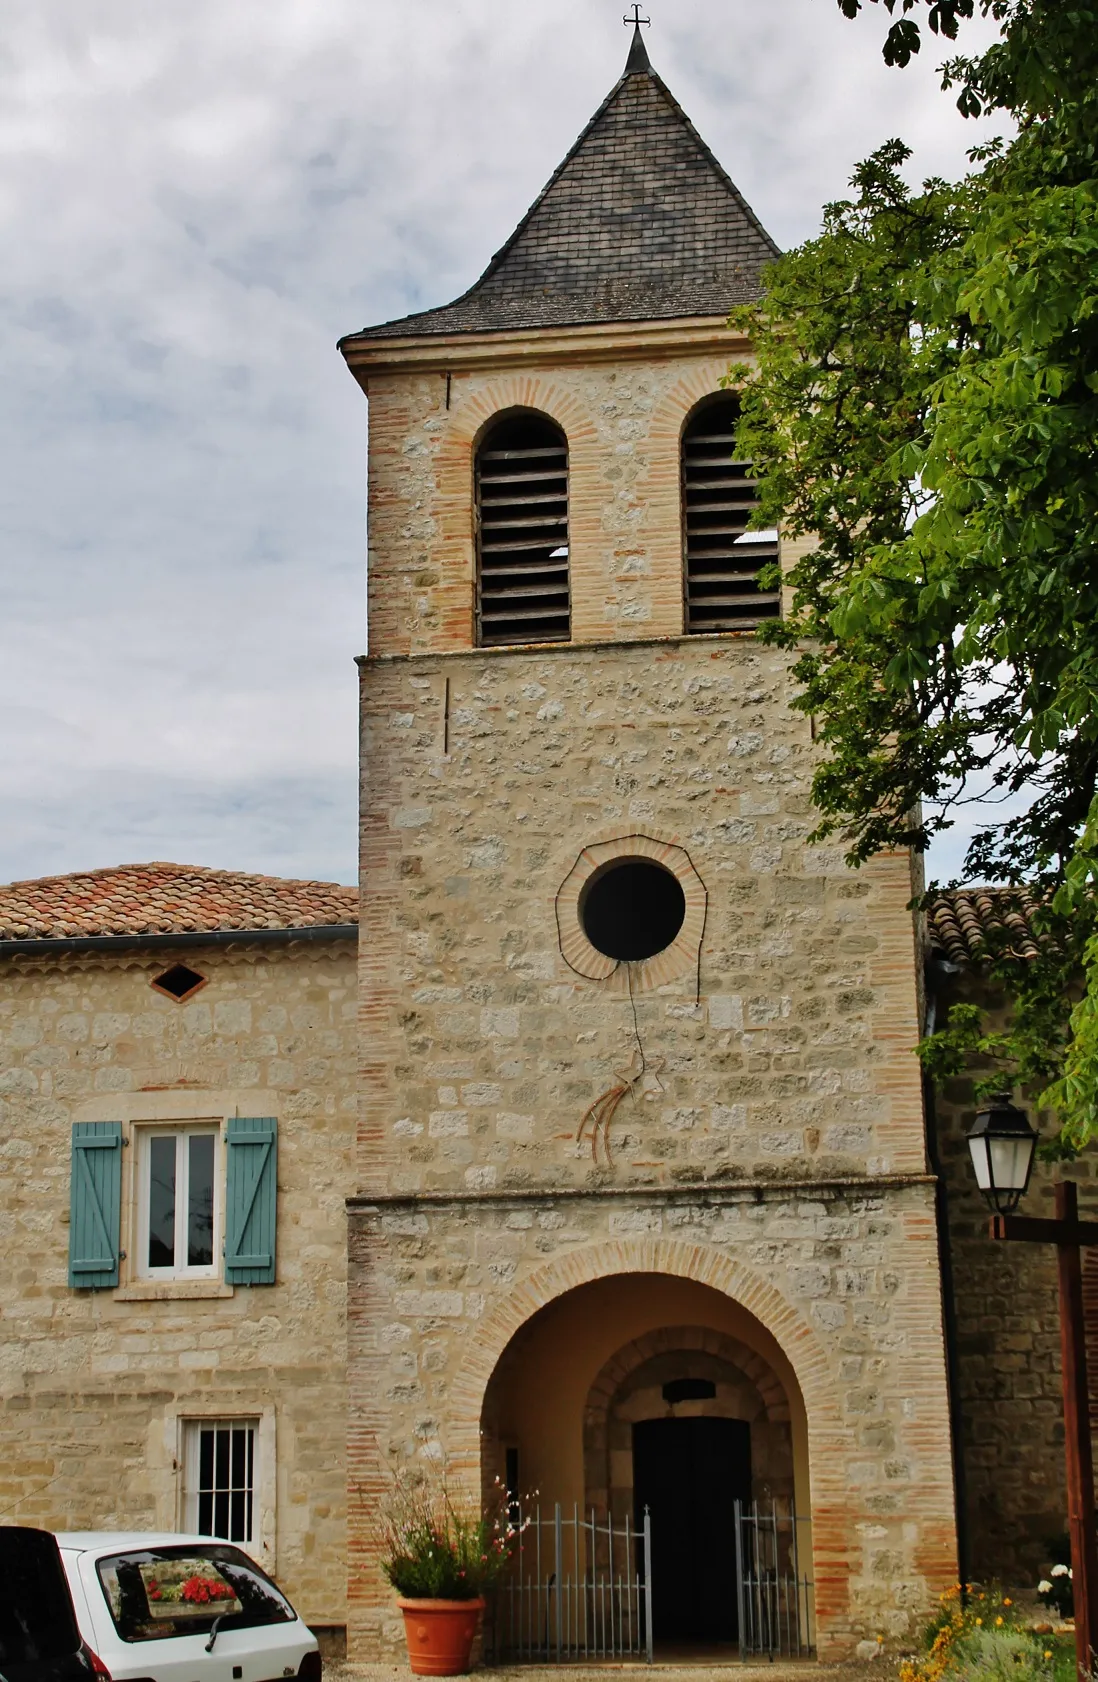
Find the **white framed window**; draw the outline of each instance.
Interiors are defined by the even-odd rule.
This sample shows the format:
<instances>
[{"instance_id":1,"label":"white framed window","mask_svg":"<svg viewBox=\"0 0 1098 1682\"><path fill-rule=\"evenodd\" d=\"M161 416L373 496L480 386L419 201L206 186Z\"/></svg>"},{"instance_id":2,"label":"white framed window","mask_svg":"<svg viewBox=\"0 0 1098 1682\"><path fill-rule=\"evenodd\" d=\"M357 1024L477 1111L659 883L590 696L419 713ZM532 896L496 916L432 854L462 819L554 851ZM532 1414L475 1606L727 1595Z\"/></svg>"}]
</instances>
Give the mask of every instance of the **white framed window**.
<instances>
[{"instance_id":1,"label":"white framed window","mask_svg":"<svg viewBox=\"0 0 1098 1682\"><path fill-rule=\"evenodd\" d=\"M138 1128L136 1156L137 1276L149 1279L215 1278L219 1272L222 1207L220 1129L214 1124L170 1128L146 1127Z\"/></svg>"},{"instance_id":2,"label":"white framed window","mask_svg":"<svg viewBox=\"0 0 1098 1682\"><path fill-rule=\"evenodd\" d=\"M183 1529L188 1533L250 1546L260 1545L260 1422L259 1418L192 1419L184 1422L183 1463Z\"/></svg>"}]
</instances>

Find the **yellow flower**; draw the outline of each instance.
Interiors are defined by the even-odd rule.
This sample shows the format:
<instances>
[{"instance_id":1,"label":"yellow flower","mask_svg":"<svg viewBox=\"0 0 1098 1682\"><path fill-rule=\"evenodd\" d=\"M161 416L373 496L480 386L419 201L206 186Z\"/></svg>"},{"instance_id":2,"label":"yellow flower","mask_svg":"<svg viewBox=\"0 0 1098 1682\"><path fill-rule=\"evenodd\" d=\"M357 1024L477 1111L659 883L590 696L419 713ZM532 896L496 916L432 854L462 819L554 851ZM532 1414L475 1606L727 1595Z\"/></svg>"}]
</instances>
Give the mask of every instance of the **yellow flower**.
<instances>
[{"instance_id":1,"label":"yellow flower","mask_svg":"<svg viewBox=\"0 0 1098 1682\"><path fill-rule=\"evenodd\" d=\"M1052 1658L1052 1654L1051 1650L1045 1650L1043 1654L1044 1659L1048 1660Z\"/></svg>"},{"instance_id":2,"label":"yellow flower","mask_svg":"<svg viewBox=\"0 0 1098 1682\"><path fill-rule=\"evenodd\" d=\"M983 1622L983 1618L978 1617L974 1620L977 1627L982 1626Z\"/></svg>"},{"instance_id":3,"label":"yellow flower","mask_svg":"<svg viewBox=\"0 0 1098 1682\"><path fill-rule=\"evenodd\" d=\"M1005 1621L1001 1616L996 1617L996 1627L1001 1627Z\"/></svg>"},{"instance_id":4,"label":"yellow flower","mask_svg":"<svg viewBox=\"0 0 1098 1682\"><path fill-rule=\"evenodd\" d=\"M1012 1600L1008 1597L1004 1597L1002 1604L1007 1608L1013 1604Z\"/></svg>"}]
</instances>

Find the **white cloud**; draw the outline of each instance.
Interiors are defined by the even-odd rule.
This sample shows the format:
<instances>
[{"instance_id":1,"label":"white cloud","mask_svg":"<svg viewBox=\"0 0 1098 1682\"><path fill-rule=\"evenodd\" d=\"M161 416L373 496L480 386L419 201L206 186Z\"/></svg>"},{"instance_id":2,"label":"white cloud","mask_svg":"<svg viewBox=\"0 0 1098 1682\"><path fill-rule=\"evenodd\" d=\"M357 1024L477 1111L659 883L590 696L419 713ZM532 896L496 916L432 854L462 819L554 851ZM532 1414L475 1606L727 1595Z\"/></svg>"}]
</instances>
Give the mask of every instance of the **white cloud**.
<instances>
[{"instance_id":1,"label":"white cloud","mask_svg":"<svg viewBox=\"0 0 1098 1682\"><path fill-rule=\"evenodd\" d=\"M558 0L552 9L499 0L205 0L134 6L131 0L6 0L0 7L0 209L5 239L1 509L5 657L0 674L0 878L159 856L354 880L355 656L364 645L364 403L333 347L340 333L457 295L485 266L620 72L628 43L617 7L598 0ZM896 131L917 144L919 172L957 173L976 134L937 89L935 50L904 74L883 67L876 16L849 25L828 0L654 0L652 59L767 226L785 245L814 231L821 202L840 194L854 161Z\"/></svg>"}]
</instances>

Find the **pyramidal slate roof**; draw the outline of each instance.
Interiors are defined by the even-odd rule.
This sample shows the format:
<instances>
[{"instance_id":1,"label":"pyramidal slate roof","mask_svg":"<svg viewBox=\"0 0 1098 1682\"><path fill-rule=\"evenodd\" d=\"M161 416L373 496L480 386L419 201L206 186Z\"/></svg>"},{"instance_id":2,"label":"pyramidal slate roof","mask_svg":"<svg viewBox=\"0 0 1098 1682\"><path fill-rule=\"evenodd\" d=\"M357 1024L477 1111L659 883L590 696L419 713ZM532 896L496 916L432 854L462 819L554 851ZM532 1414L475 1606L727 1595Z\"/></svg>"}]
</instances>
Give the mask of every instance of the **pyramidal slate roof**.
<instances>
[{"instance_id":1,"label":"pyramidal slate roof","mask_svg":"<svg viewBox=\"0 0 1098 1682\"><path fill-rule=\"evenodd\" d=\"M761 296L760 270L779 250L653 68L638 27L624 73L522 221L473 287L451 304L365 329L340 341L460 333L727 314L732 306Z\"/></svg>"}]
</instances>

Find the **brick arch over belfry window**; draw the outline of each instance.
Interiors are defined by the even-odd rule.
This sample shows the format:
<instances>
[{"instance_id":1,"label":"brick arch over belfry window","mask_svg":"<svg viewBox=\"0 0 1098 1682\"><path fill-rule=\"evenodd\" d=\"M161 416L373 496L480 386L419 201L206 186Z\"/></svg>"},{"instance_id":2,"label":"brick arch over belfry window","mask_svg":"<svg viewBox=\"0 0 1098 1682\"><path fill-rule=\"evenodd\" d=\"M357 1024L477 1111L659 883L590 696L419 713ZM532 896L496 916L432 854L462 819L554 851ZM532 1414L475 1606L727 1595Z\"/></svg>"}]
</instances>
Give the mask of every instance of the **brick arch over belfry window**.
<instances>
[{"instance_id":1,"label":"brick arch over belfry window","mask_svg":"<svg viewBox=\"0 0 1098 1682\"><path fill-rule=\"evenodd\" d=\"M528 409L514 409L494 419L483 431L475 455L476 533L476 640L482 647L570 640L571 633L570 549L568 523L568 442L562 428L542 413Z\"/></svg>"}]
</instances>

